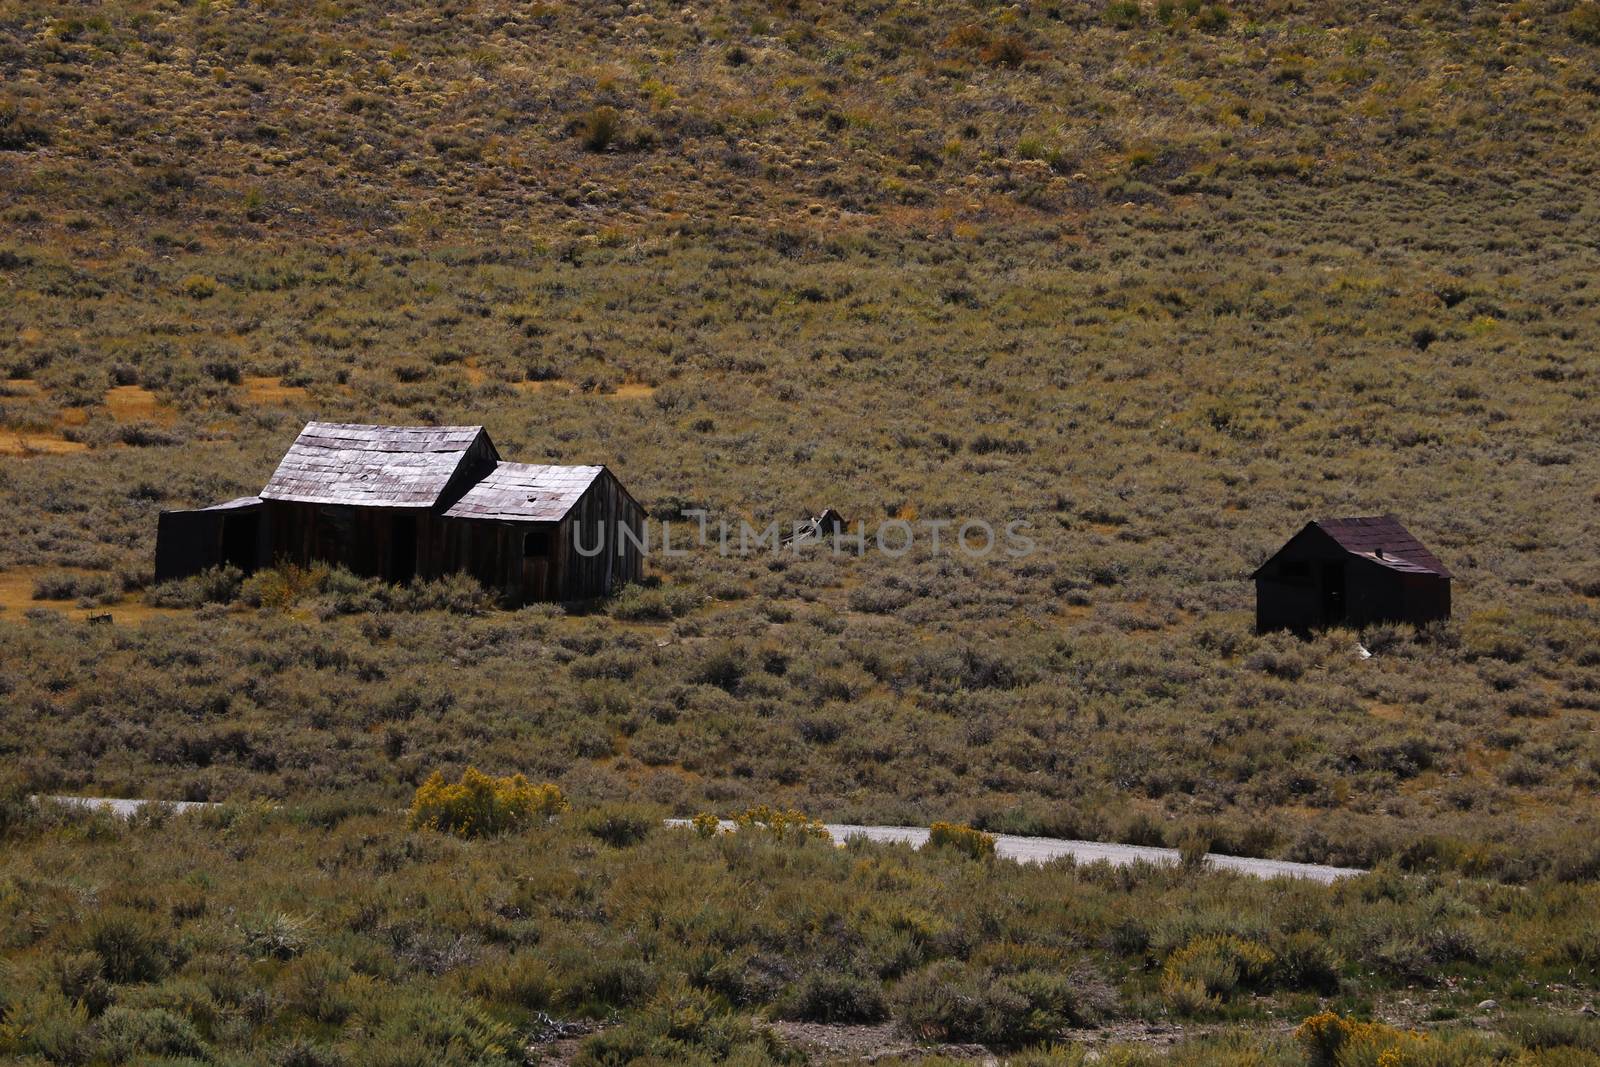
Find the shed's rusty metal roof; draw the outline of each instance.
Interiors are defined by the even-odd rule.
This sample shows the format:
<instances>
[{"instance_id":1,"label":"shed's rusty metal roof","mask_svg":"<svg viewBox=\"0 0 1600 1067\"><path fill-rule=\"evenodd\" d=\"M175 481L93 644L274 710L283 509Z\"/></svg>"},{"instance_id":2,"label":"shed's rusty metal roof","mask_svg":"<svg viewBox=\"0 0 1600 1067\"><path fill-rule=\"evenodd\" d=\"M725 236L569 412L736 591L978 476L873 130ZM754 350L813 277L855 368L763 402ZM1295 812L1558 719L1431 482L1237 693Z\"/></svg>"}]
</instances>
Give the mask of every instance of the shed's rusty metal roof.
<instances>
[{"instance_id":1,"label":"shed's rusty metal roof","mask_svg":"<svg viewBox=\"0 0 1600 1067\"><path fill-rule=\"evenodd\" d=\"M377 507L426 508L434 506L459 469L468 452L481 437L487 439L482 426L386 426L308 422L259 496L270 500Z\"/></svg>"},{"instance_id":2,"label":"shed's rusty metal roof","mask_svg":"<svg viewBox=\"0 0 1600 1067\"><path fill-rule=\"evenodd\" d=\"M604 466L562 466L501 462L443 513L448 517L532 521L560 521L604 470Z\"/></svg>"},{"instance_id":3,"label":"shed's rusty metal roof","mask_svg":"<svg viewBox=\"0 0 1600 1067\"><path fill-rule=\"evenodd\" d=\"M1392 515L1369 517L1354 517L1318 520L1314 524L1347 551L1370 561L1400 572L1430 574L1442 577L1452 577L1451 572Z\"/></svg>"}]
</instances>

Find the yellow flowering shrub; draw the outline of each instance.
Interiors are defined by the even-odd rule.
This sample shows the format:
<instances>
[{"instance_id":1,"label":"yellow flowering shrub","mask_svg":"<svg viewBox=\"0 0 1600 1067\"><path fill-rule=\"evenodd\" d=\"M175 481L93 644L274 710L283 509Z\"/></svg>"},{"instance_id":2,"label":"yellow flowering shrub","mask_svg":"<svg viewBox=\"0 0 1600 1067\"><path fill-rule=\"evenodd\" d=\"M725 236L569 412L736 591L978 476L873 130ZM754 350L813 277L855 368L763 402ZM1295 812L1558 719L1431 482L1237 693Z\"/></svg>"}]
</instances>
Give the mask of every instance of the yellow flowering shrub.
<instances>
[{"instance_id":1,"label":"yellow flowering shrub","mask_svg":"<svg viewBox=\"0 0 1600 1067\"><path fill-rule=\"evenodd\" d=\"M691 821L691 825L698 836L704 839L709 839L716 836L721 830L721 821L715 814L708 812L702 812L694 817Z\"/></svg>"},{"instance_id":2,"label":"yellow flowering shrub","mask_svg":"<svg viewBox=\"0 0 1600 1067\"><path fill-rule=\"evenodd\" d=\"M766 833L781 841L802 841L812 839L830 840L830 835L821 821L810 817L797 810L784 810L765 805L759 805L733 817L739 830L745 832L756 831Z\"/></svg>"},{"instance_id":3,"label":"yellow flowering shrub","mask_svg":"<svg viewBox=\"0 0 1600 1067\"><path fill-rule=\"evenodd\" d=\"M995 856L996 841L995 837L966 825L944 822L932 823L928 843L929 847L950 849L963 853L976 860L988 860Z\"/></svg>"},{"instance_id":4,"label":"yellow flowering shrub","mask_svg":"<svg viewBox=\"0 0 1600 1067\"><path fill-rule=\"evenodd\" d=\"M432 829L465 837L486 837L522 828L539 819L568 810L568 805L559 787L550 783L532 785L523 775L495 778L468 767L458 783L448 783L440 772L435 771L415 792L409 823L412 828Z\"/></svg>"},{"instance_id":5,"label":"yellow flowering shrub","mask_svg":"<svg viewBox=\"0 0 1600 1067\"><path fill-rule=\"evenodd\" d=\"M1305 1019L1295 1032L1295 1037L1305 1049L1313 1067L1405 1067L1428 1062L1428 1039L1426 1035L1400 1029L1381 1023L1360 1021L1343 1017L1332 1011L1325 1011Z\"/></svg>"}]
</instances>

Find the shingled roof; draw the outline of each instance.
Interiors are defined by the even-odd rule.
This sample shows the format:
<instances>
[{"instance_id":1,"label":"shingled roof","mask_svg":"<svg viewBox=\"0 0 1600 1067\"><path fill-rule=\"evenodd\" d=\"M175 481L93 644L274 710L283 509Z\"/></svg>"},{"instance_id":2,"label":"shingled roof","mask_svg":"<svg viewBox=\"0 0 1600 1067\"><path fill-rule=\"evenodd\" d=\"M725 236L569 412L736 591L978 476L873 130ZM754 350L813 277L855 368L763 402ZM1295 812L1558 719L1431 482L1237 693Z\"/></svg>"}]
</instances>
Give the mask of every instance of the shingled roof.
<instances>
[{"instance_id":1,"label":"shingled roof","mask_svg":"<svg viewBox=\"0 0 1600 1067\"><path fill-rule=\"evenodd\" d=\"M1314 524L1348 552L1397 571L1430 574L1442 577L1452 577L1451 572L1392 515L1370 517L1354 517L1318 520Z\"/></svg>"},{"instance_id":2,"label":"shingled roof","mask_svg":"<svg viewBox=\"0 0 1600 1067\"><path fill-rule=\"evenodd\" d=\"M528 521L558 521L562 519L605 468L601 466L561 466L501 462L444 512L447 517Z\"/></svg>"},{"instance_id":3,"label":"shingled roof","mask_svg":"<svg viewBox=\"0 0 1600 1067\"><path fill-rule=\"evenodd\" d=\"M482 438L489 458L498 458L482 426L384 426L311 422L305 426L260 494L262 499L322 504L409 508L428 508L436 505L476 443Z\"/></svg>"}]
</instances>

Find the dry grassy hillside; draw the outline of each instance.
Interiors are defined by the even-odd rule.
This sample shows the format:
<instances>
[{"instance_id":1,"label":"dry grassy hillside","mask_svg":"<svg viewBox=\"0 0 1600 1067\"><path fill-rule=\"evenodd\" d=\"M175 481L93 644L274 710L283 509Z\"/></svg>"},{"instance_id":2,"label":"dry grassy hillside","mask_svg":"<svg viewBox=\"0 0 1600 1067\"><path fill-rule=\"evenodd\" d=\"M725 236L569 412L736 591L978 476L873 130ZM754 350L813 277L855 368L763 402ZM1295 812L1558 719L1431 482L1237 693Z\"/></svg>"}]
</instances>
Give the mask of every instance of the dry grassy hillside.
<instances>
[{"instance_id":1,"label":"dry grassy hillside","mask_svg":"<svg viewBox=\"0 0 1600 1067\"><path fill-rule=\"evenodd\" d=\"M1569 1067L1600 1062L1600 1028L1580 1013L1600 986L1600 740L1600 2L1092 2L453 3L0 0L0 1056L19 1063L330 1067L798 1063L1001 1047L1019 1064L1080 1066L1098 1041L1102 1065ZM651 580L599 605L501 610L466 579L392 588L336 571L228 573L151 586L157 513L257 491L305 419L485 424L506 457L610 465L658 521L786 522L832 505L852 519L1025 521L1038 550L1024 559L932 554L656 555ZM1252 634L1250 570L1310 516L1396 512L1456 573L1453 622L1296 638ZM1183 846L1184 868L1014 868L955 830L961 848L827 847L768 810L731 837L661 829L660 817L775 804L846 822L929 823ZM418 784L472 765L562 787L497 786L560 814L482 841L401 815ZM1382 868L1334 886L1250 881L1195 865L1205 849ZM29 791L232 801L188 816L153 807L129 823L27 800Z\"/></svg>"},{"instance_id":2,"label":"dry grassy hillside","mask_svg":"<svg viewBox=\"0 0 1600 1067\"><path fill-rule=\"evenodd\" d=\"M536 771L591 796L643 795L683 811L786 796L821 814L885 819L974 818L993 826L1172 841L1194 826L1234 849L1339 861L1443 863L1514 877L1591 871L1600 679L1596 405L1600 8L1591 1L1530 4L693 5L15 4L0 6L0 182L7 192L0 252L0 494L11 534L0 545L0 680L9 756L48 789L217 797L353 789L394 798L438 764ZM157 511L256 490L304 417L486 424L506 455L610 464L660 519L703 505L721 520L786 521L831 504L854 518L1027 520L1040 551L1026 560L912 557L657 560L661 587L630 592L599 614L487 614L460 588L402 597L343 579L145 591ZM1355 661L1351 633L1306 643L1250 635L1248 571L1309 515L1397 512L1457 571L1457 622L1437 632L1364 634L1377 658ZM89 631L76 620L107 605L123 626Z\"/></svg>"}]
</instances>

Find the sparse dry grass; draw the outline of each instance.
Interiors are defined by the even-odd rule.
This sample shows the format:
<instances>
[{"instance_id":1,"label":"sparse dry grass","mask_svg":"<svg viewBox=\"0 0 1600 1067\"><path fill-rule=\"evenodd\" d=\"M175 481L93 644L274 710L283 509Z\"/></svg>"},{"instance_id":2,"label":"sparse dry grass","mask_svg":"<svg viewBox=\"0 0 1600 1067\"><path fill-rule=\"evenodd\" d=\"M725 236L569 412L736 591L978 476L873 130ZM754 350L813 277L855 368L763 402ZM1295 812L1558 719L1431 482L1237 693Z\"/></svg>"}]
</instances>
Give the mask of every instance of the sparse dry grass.
<instances>
[{"instance_id":1,"label":"sparse dry grass","mask_svg":"<svg viewBox=\"0 0 1600 1067\"><path fill-rule=\"evenodd\" d=\"M1574 1013L1593 986L1595 888L1544 885L1525 890L1382 872L1332 887L1169 868L976 863L953 849L856 844L840 849L762 814L735 835L663 830L638 806L585 808L480 840L406 827L406 813L346 801L291 808L226 807L181 815L150 808L125 826L107 815L48 807L32 813L9 791L0 805L0 1019L0 1054L55 1063L116 1062L179 1052L205 1062L436 1063L500 1067L552 1052L548 1040L587 1020L579 1062L798 1063L803 1057L766 1030L769 1017L828 1022L891 1021L909 1039L986 1042L1034 1063L1082 1064L1082 1049L1062 1040L1104 1026L1115 1036L1176 1020L1202 1034L1222 1020L1229 1031L1176 1050L1172 1062L1193 1067L1251 1062L1318 1067L1346 1050L1422 1042L1431 1065L1590 1065L1600 1047L1600 1026ZM1158 1052L1111 1048L1112 1062L1159 1063ZM1473 1005L1492 995L1503 1009L1485 1017ZM1297 1043L1288 1026L1309 1016ZM1375 1014L1397 1026L1356 1022Z\"/></svg>"}]
</instances>

